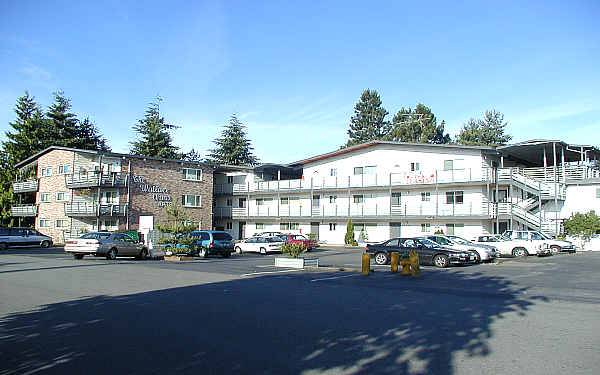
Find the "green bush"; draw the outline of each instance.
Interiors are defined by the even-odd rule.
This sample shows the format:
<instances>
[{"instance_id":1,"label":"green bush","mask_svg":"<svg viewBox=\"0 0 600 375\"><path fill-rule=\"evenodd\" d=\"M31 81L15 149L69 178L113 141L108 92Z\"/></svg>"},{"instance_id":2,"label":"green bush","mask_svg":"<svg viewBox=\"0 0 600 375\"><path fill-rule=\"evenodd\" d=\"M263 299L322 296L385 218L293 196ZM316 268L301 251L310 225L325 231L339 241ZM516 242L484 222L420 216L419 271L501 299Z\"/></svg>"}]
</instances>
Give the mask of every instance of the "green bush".
<instances>
[{"instance_id":1,"label":"green bush","mask_svg":"<svg viewBox=\"0 0 600 375\"><path fill-rule=\"evenodd\" d=\"M439 229L435 231L434 234L435 235L444 235L444 234L443 230Z\"/></svg>"},{"instance_id":2,"label":"green bush","mask_svg":"<svg viewBox=\"0 0 600 375\"><path fill-rule=\"evenodd\" d=\"M281 247L281 252L289 257L293 258L297 258L301 255L305 253L307 251L307 247L305 245L298 243L290 243L288 244L283 244Z\"/></svg>"}]
</instances>

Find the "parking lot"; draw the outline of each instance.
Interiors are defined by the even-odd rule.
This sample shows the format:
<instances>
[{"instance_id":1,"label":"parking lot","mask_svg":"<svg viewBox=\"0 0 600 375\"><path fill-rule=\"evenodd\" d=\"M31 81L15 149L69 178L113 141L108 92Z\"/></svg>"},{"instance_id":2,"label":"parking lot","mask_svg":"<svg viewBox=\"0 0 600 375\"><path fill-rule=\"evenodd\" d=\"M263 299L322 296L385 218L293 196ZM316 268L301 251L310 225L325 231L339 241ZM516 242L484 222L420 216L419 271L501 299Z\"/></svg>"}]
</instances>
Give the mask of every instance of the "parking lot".
<instances>
[{"instance_id":1,"label":"parking lot","mask_svg":"<svg viewBox=\"0 0 600 375\"><path fill-rule=\"evenodd\" d=\"M11 249L0 252L0 374L47 373L193 373L352 374L359 373L462 374L557 373L588 374L600 366L597 349L600 344L600 329L596 321L600 310L599 272L600 253L563 254L545 258L503 259L500 263L447 268L423 267L420 279L389 273L389 266L371 266L375 272L366 277L350 269L359 267L362 250L323 246L309 256L319 257L323 270L298 271L272 268L274 255L244 254L225 259L217 257L177 263L120 258L115 261L92 257L76 260L59 249Z\"/></svg>"}]
</instances>

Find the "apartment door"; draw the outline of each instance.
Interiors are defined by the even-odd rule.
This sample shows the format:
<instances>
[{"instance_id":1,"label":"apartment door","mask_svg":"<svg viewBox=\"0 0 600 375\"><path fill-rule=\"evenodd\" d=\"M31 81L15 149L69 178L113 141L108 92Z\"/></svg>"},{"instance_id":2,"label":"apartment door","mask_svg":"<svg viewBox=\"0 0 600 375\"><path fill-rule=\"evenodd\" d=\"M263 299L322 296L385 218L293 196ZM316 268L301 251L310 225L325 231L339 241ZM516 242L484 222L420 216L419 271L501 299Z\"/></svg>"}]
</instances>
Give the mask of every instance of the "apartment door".
<instances>
[{"instance_id":1,"label":"apartment door","mask_svg":"<svg viewBox=\"0 0 600 375\"><path fill-rule=\"evenodd\" d=\"M245 208L246 206L247 201L245 197L243 198L239 198L239 203L238 207L241 208Z\"/></svg>"},{"instance_id":2,"label":"apartment door","mask_svg":"<svg viewBox=\"0 0 600 375\"><path fill-rule=\"evenodd\" d=\"M320 223L318 222L311 222L311 234L315 234L317 241L319 238L319 229Z\"/></svg>"},{"instance_id":3,"label":"apartment door","mask_svg":"<svg viewBox=\"0 0 600 375\"><path fill-rule=\"evenodd\" d=\"M238 236L240 240L245 238L245 236L246 222L239 222L238 235Z\"/></svg>"},{"instance_id":4,"label":"apartment door","mask_svg":"<svg viewBox=\"0 0 600 375\"><path fill-rule=\"evenodd\" d=\"M390 223L390 238L401 237L401 223L399 222L394 222Z\"/></svg>"},{"instance_id":5,"label":"apartment door","mask_svg":"<svg viewBox=\"0 0 600 375\"><path fill-rule=\"evenodd\" d=\"M321 214L320 209L320 195L313 195L312 204L312 215L317 216Z\"/></svg>"}]
</instances>

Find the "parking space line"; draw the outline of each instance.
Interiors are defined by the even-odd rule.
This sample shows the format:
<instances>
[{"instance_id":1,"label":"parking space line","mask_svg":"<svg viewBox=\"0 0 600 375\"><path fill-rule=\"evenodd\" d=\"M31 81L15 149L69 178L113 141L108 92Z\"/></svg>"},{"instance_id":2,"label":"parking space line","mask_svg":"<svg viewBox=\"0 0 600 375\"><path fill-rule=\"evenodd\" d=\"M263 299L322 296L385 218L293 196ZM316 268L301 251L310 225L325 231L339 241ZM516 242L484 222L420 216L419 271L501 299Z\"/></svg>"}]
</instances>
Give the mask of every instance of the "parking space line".
<instances>
[{"instance_id":1,"label":"parking space line","mask_svg":"<svg viewBox=\"0 0 600 375\"><path fill-rule=\"evenodd\" d=\"M271 271L257 272L253 273L243 274L240 276L248 276L264 274L284 273L287 272L296 272L301 270L299 269L292 269L290 270Z\"/></svg>"},{"instance_id":2,"label":"parking space line","mask_svg":"<svg viewBox=\"0 0 600 375\"><path fill-rule=\"evenodd\" d=\"M351 275L336 276L332 277L324 278L309 280L312 282L318 281L331 280L335 279L344 278L355 276L357 276L357 274L353 274Z\"/></svg>"}]
</instances>

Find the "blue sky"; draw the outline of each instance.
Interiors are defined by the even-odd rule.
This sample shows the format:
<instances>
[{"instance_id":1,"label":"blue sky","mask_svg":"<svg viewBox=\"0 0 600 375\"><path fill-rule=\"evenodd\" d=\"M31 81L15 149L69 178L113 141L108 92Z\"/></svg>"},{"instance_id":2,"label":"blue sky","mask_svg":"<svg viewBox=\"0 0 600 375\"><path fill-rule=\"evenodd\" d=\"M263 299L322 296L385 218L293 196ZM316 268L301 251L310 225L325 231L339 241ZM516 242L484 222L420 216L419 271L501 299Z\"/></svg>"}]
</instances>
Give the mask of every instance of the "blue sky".
<instances>
[{"instance_id":1,"label":"blue sky","mask_svg":"<svg viewBox=\"0 0 600 375\"><path fill-rule=\"evenodd\" d=\"M142 2L110 1L80 2L5 0L0 3L0 132L8 131L16 99L27 90L45 107L51 102L53 91L62 90L71 98L74 112L95 122L116 152L127 152L135 136L132 127L157 94L164 98L160 109L168 122L182 126L174 134L175 143L185 151L194 146L204 157L233 111L246 123L257 156L264 162L289 162L334 150L347 141L348 122L363 89L377 89L390 118L401 108L422 103L430 107L453 137L467 120L493 108L505 114L514 142L535 138L552 138L574 143L600 145L600 1L505 1L501 2L373 1L269 1L146 1Z\"/></svg>"}]
</instances>

